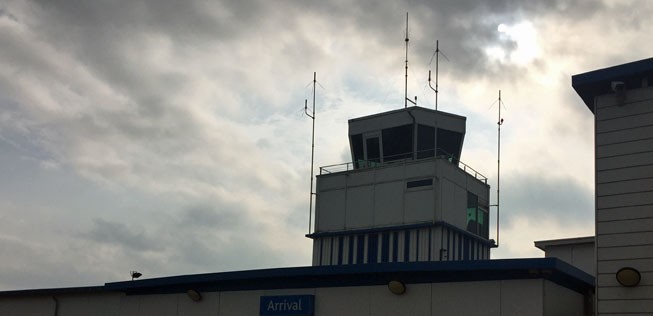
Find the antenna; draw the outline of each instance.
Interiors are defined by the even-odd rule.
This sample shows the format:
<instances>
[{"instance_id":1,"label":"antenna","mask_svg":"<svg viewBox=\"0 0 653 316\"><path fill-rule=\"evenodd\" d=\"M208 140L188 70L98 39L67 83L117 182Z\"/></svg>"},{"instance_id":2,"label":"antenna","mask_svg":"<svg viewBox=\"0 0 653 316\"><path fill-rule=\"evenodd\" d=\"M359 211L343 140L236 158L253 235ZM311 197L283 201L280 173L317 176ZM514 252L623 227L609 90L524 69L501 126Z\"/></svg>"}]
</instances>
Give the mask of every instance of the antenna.
<instances>
[{"instance_id":1,"label":"antenna","mask_svg":"<svg viewBox=\"0 0 653 316\"><path fill-rule=\"evenodd\" d=\"M429 79L428 77L429 86L435 93L435 109L437 112L438 108L438 84L439 62L439 55L442 54L445 59L448 60L448 58L439 49L439 42L440 41L436 40L436 49L429 63L430 66L434 56L436 59L436 64L435 83L435 87L434 89L431 85L431 72L429 69Z\"/></svg>"},{"instance_id":2,"label":"antenna","mask_svg":"<svg viewBox=\"0 0 653 316\"><path fill-rule=\"evenodd\" d=\"M407 92L408 72L408 46L409 42L408 31L408 11L406 14L406 21L405 42L405 108L407 108L407 103L410 102L414 104L412 105L416 105L417 100L417 96L415 96L415 101L410 100L407 96Z\"/></svg>"},{"instance_id":3,"label":"antenna","mask_svg":"<svg viewBox=\"0 0 653 316\"><path fill-rule=\"evenodd\" d=\"M314 72L313 85L313 104L311 114L309 114L307 105L307 101L305 98L305 114L312 119L312 133L311 156L311 165L310 188L309 213L309 225L308 233L311 234L312 214L313 197L315 194L313 190L314 172L314 150L315 144L314 140L315 130L315 102L316 78L316 72Z\"/></svg>"},{"instance_id":4,"label":"antenna","mask_svg":"<svg viewBox=\"0 0 653 316\"><path fill-rule=\"evenodd\" d=\"M501 115L501 109L502 105L501 96L501 90L499 90L498 107L498 119L497 123L498 127L497 132L497 188L497 205L496 203L497 211L497 223L496 232L497 236L496 245L497 249L499 246L499 236L500 230L499 232L500 222L500 164L501 142L501 127L504 121Z\"/></svg>"}]
</instances>

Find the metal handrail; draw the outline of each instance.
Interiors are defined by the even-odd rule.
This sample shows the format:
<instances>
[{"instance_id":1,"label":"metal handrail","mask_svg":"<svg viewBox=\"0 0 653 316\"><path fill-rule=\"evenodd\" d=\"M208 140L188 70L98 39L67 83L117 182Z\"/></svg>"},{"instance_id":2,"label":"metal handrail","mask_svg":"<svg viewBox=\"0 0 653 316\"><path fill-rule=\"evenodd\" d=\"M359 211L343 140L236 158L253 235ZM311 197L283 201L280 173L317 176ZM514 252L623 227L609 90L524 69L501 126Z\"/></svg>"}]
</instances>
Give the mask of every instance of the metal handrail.
<instances>
[{"instance_id":1,"label":"metal handrail","mask_svg":"<svg viewBox=\"0 0 653 316\"><path fill-rule=\"evenodd\" d=\"M320 175L357 170L362 170L381 167L398 164L404 164L411 161L421 161L431 159L443 159L448 161L453 164L455 164L462 170L471 175L476 179L482 181L487 185L487 178L483 175L468 165L457 159L452 155L447 153L442 155L432 156L421 158L412 158L413 152L409 152L397 155L389 156L387 158L398 157L405 157L410 154L411 158L404 158L386 161L382 162L369 160L359 160L355 162L349 162L324 166L320 167ZM421 152L435 152L434 148L415 153L417 154ZM355 168L355 164L358 164L359 168ZM438 151L443 152L443 150L438 149Z\"/></svg>"}]
</instances>

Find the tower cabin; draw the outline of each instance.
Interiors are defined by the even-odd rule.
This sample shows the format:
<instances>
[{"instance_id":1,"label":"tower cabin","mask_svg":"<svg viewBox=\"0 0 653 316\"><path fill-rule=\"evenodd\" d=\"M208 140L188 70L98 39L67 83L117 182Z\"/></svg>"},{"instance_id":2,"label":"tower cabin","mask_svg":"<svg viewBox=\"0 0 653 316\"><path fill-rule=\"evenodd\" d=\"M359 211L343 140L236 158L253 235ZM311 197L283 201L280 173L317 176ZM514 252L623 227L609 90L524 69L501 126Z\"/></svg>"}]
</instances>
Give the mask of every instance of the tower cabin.
<instances>
[{"instance_id":1,"label":"tower cabin","mask_svg":"<svg viewBox=\"0 0 653 316\"><path fill-rule=\"evenodd\" d=\"M349 120L349 139L352 162L322 167L317 177L314 231L306 236L313 239L313 266L430 261L482 260L490 259L490 248L496 244L489 237L489 186L485 177L460 161L465 131L466 117L415 106Z\"/></svg>"}]
</instances>

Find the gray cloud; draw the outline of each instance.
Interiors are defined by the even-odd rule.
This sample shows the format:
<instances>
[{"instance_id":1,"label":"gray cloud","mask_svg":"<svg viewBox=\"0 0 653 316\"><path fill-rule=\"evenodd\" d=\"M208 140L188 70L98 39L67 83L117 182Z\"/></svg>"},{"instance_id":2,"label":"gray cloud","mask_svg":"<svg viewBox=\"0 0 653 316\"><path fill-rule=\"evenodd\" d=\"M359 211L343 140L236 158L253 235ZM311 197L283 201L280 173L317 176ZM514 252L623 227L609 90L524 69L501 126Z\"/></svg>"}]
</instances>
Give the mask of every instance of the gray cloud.
<instances>
[{"instance_id":1,"label":"gray cloud","mask_svg":"<svg viewBox=\"0 0 653 316\"><path fill-rule=\"evenodd\" d=\"M541 175L514 174L503 177L501 192L502 197L501 214L502 219L509 225L515 219L519 217L525 217L535 222L547 220L557 221L562 226L571 224L593 226L594 207L593 192L583 187L572 178L551 178Z\"/></svg>"},{"instance_id":2,"label":"gray cloud","mask_svg":"<svg viewBox=\"0 0 653 316\"><path fill-rule=\"evenodd\" d=\"M568 84L570 74L626 61L650 50L641 40L647 33L651 8L639 2L621 4L624 10L614 10L612 4L592 1L392 1L381 4L375 1L138 1L120 2L74 1L13 1L0 7L0 144L3 175L1 248L15 253L11 261L0 263L0 274L30 274L34 276L0 283L0 287L76 285L126 279L128 270L138 269L150 276L309 263L311 241L305 240L310 149L310 121L302 115L303 101L312 91L305 88L314 70L319 73L316 165L337 163L347 158L346 119L394 108L403 101L404 13L410 12L410 91L421 89L420 100L433 97L424 85L436 39L449 60L441 63L440 73L448 88L442 95L446 110L469 116L469 137L478 136L482 141L465 139L480 150L468 156L479 163L471 165L483 172L494 149L493 138L485 135L495 127L494 116L486 123L478 108L491 104L497 85L511 88L506 132L508 144L531 143L512 157L526 155L518 164L531 171L504 177L502 217L510 224L520 215L539 220L554 218L560 226L585 223L592 212L591 192L571 178L559 175L571 166L555 160L559 150L572 159L587 141L587 112ZM523 65L489 59L484 49L495 45L510 54L520 44L496 32L499 23L511 24L530 21L541 37L542 56ZM564 139L555 150L549 147L551 139ZM534 122L544 127L538 129L526 127ZM35 263L41 251L48 258ZM552 86L546 80L565 83Z\"/></svg>"},{"instance_id":3,"label":"gray cloud","mask_svg":"<svg viewBox=\"0 0 653 316\"><path fill-rule=\"evenodd\" d=\"M155 238L146 234L142 228L135 227L137 228L130 227L123 223L111 222L101 219L95 219L94 224L91 230L82 234L82 237L88 238L97 242L111 244L135 251L155 251L163 249L163 245L158 243ZM132 226L139 225L132 222Z\"/></svg>"}]
</instances>

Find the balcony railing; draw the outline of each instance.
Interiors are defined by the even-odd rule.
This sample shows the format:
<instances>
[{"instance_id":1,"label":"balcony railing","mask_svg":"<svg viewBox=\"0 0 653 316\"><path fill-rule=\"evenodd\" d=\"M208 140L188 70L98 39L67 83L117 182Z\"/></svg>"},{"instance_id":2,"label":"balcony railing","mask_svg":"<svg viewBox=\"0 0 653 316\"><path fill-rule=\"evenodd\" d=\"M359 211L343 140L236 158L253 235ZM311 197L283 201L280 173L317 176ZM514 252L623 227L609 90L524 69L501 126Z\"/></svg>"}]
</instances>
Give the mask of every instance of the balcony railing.
<instances>
[{"instance_id":1,"label":"balcony railing","mask_svg":"<svg viewBox=\"0 0 653 316\"><path fill-rule=\"evenodd\" d=\"M423 151L422 153L426 153L430 152L430 156L423 158L404 158L409 155L410 157L411 153L385 157L383 162L376 160L358 160L355 162L350 162L331 165L320 167L320 175L357 170L363 170L407 163L412 162L432 160L440 159L456 165L462 170L476 179L487 184L487 178L483 175L471 167L461 161L456 159L453 155L447 154L434 156L432 155L434 151L432 150ZM416 152L416 157L420 157L419 152Z\"/></svg>"}]
</instances>

